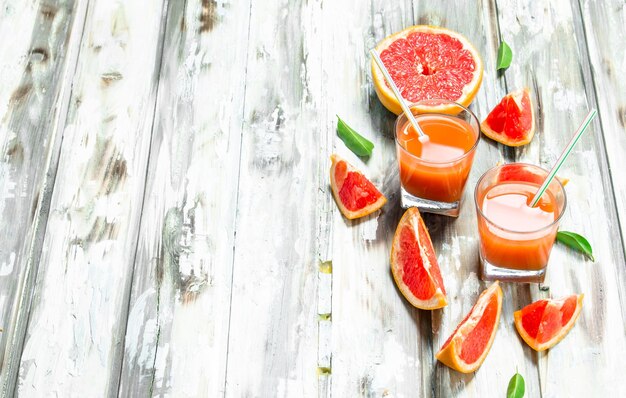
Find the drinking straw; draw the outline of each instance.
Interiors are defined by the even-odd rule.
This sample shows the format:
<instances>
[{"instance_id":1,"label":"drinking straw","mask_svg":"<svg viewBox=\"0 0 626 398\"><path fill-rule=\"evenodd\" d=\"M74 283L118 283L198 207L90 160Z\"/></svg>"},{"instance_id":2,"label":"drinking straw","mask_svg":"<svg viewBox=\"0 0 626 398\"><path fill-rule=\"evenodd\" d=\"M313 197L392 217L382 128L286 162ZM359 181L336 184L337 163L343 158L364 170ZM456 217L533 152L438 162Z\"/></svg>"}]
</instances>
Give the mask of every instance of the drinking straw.
<instances>
[{"instance_id":1,"label":"drinking straw","mask_svg":"<svg viewBox=\"0 0 626 398\"><path fill-rule=\"evenodd\" d=\"M379 55L374 48L370 52L373 58L378 66L382 72L385 79L390 86L404 113L409 120L412 125L417 132L419 136L419 141L423 143L428 141L429 139L428 135L425 134L417 122L414 116L401 94L399 90L388 71Z\"/></svg>"},{"instance_id":2,"label":"drinking straw","mask_svg":"<svg viewBox=\"0 0 626 398\"><path fill-rule=\"evenodd\" d=\"M598 112L593 108L588 114L569 143L563 151L556 163L551 170L543 183L533 198L530 205L531 207L535 207L542 196L562 165L570 154L573 148Z\"/></svg>"}]
</instances>

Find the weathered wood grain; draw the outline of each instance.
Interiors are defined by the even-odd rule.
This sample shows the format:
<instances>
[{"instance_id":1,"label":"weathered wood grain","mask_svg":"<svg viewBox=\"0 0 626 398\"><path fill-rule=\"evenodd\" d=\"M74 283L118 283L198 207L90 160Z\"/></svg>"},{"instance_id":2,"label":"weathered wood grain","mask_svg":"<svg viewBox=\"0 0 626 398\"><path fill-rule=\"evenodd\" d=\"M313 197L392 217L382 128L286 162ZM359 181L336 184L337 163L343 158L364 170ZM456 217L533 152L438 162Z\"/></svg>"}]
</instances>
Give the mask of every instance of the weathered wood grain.
<instances>
[{"instance_id":1,"label":"weathered wood grain","mask_svg":"<svg viewBox=\"0 0 626 398\"><path fill-rule=\"evenodd\" d=\"M248 51L245 104L233 273L231 316L225 394L230 397L250 396L313 397L317 395L318 381L318 328L317 301L318 271L317 225L319 218L318 201L326 198L319 194L318 173L325 172L328 149L320 111L324 106L321 89L324 78L321 68L320 38L325 25L319 15L321 1L296 1L262 2L252 2Z\"/></svg>"},{"instance_id":2,"label":"weathered wood grain","mask_svg":"<svg viewBox=\"0 0 626 398\"><path fill-rule=\"evenodd\" d=\"M580 55L589 58L589 69L590 76L586 76L586 87L590 96L595 96L603 135L597 135L599 148L605 147L610 173L604 168L601 182L606 186L612 183L613 194L617 207L621 231L622 247L626 248L626 179L623 174L626 169L626 101L626 81L621 76L620 71L626 70L626 2L619 0L599 2L580 0L578 10L574 4L574 20L580 22L581 29L577 37L588 51ZM626 319L626 307L622 306L622 314ZM626 293L622 291L622 304L626 298ZM622 280L620 286L626 286L626 281ZM615 251L619 248L614 245ZM613 243L618 241L614 238Z\"/></svg>"},{"instance_id":3,"label":"weathered wood grain","mask_svg":"<svg viewBox=\"0 0 626 398\"><path fill-rule=\"evenodd\" d=\"M622 0L533 2L526 0L482 0L478 2L402 1L214 1L0 0L0 160L0 326L1 396L11 396L16 382L20 396L93 396L470 397L503 396L510 377L517 367L526 380L527 396L557 397L626 396L621 377L626 371L626 274L625 265L626 184L621 173L626 167L626 86L620 74L626 67L626 5ZM485 63L484 81L471 109L482 119L507 91L528 85L536 102L538 132L531 145L513 150L485 139L480 143L459 219L425 215L448 290L450 305L434 313L412 309L397 291L388 267L390 244L400 213L392 127L395 118L380 105L371 85L368 50L386 35L413 24L434 24L457 30L474 42ZM549 167L590 107L598 107L601 117L559 174L572 180L567 188L569 204L562 228L586 234L594 246L595 264L557 244L544 287L504 283L504 308L496 340L484 365L474 375L461 375L436 362L433 356L487 284L479 280L476 223L471 193L479 176L499 161L525 161ZM513 329L512 312L538 298L585 292L584 312L567 339L545 354L537 354L525 345ZM383 210L361 221L346 221L337 210L328 187L329 155L335 151L363 170L390 200ZM370 160L356 158L335 135L336 113L377 145ZM502 75L494 67L500 36L514 48L513 65Z\"/></svg>"},{"instance_id":4,"label":"weathered wood grain","mask_svg":"<svg viewBox=\"0 0 626 398\"><path fill-rule=\"evenodd\" d=\"M192 0L169 3L154 129L132 291L119 396L219 397L224 395L235 221L244 94L246 82L246 61L250 8L249 2L219 3Z\"/></svg>"},{"instance_id":5,"label":"weathered wood grain","mask_svg":"<svg viewBox=\"0 0 626 398\"><path fill-rule=\"evenodd\" d=\"M0 327L4 331L0 334L1 394L8 397L12 393L20 357L24 331L43 234L48 213L47 209L53 184L61 137L59 130L63 125L69 100L69 88L62 85L74 71L77 50L82 31L85 7L73 1L51 1L21 2L4 1L0 6L0 36L5 38L0 44L0 110L2 117L0 124Z\"/></svg>"},{"instance_id":6,"label":"weathered wood grain","mask_svg":"<svg viewBox=\"0 0 626 398\"><path fill-rule=\"evenodd\" d=\"M324 18L329 27L324 33L325 73L328 77L324 86L326 102L326 126L334 135L334 151L362 170L375 185L381 188L389 200L383 210L361 220L351 221L344 219L333 202L332 290L332 396L346 397L413 396L430 396L431 351L428 314L417 311L407 303L396 289L389 268L390 239L400 216L397 175L392 174L396 167L392 127L394 116L384 109L376 97L371 83L369 50L383 37L413 24L413 10L410 2L394 2L374 1L365 8L346 2L324 2ZM336 136L336 114L375 144L374 152L369 160L363 161L350 152ZM317 156L328 157L329 153L322 153Z\"/></svg>"},{"instance_id":7,"label":"weathered wood grain","mask_svg":"<svg viewBox=\"0 0 626 398\"><path fill-rule=\"evenodd\" d=\"M608 172L605 149L602 143L600 124L596 122L571 155L560 173L571 180L566 189L568 196L568 208L561 224L562 229L576 231L590 238L596 258L595 264L584 260L582 256L557 245L552 252L544 292L533 288L533 299L547 296L558 297L575 293L585 293L583 312L576 326L560 344L546 353L532 355L531 360L537 367L540 379L542 397L624 396L625 386L618 381L626 369L626 363L621 359L626 351L626 339L624 313L624 257L612 188L608 181ZM519 2L498 3L501 34L511 45L515 57L512 66L505 74L509 90L527 85L531 88L538 112L537 133L531 145L517 151L516 158L550 168L590 108L597 107L593 97L585 94L593 90L591 79L585 79L586 54L578 49L585 40L575 28L575 21L577 4L566 1L556 1L548 3Z\"/></svg>"},{"instance_id":8,"label":"weathered wood grain","mask_svg":"<svg viewBox=\"0 0 626 398\"><path fill-rule=\"evenodd\" d=\"M71 82L72 92L63 138L56 179L37 277L37 284L20 364L18 394L25 396L102 396L116 393L121 363L122 343L144 186L160 59L162 2L98 1L89 3L76 74Z\"/></svg>"}]
</instances>

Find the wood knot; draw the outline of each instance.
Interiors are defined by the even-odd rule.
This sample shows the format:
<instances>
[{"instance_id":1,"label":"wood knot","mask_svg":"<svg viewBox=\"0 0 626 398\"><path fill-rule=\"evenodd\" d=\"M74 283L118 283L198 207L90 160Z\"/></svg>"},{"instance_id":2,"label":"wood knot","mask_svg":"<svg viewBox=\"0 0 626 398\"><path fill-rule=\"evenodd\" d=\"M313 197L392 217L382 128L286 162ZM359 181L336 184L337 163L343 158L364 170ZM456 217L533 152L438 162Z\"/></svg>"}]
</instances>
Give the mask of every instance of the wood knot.
<instances>
[{"instance_id":1,"label":"wood knot","mask_svg":"<svg viewBox=\"0 0 626 398\"><path fill-rule=\"evenodd\" d=\"M217 21L217 0L202 0L202 9L200 17L200 33L211 31L215 26Z\"/></svg>"},{"instance_id":2,"label":"wood knot","mask_svg":"<svg viewBox=\"0 0 626 398\"><path fill-rule=\"evenodd\" d=\"M53 20L57 13L57 8L51 5L47 4L42 4L40 12L41 14L45 20Z\"/></svg>"},{"instance_id":3,"label":"wood knot","mask_svg":"<svg viewBox=\"0 0 626 398\"><path fill-rule=\"evenodd\" d=\"M123 79L123 75L121 73L117 72L109 72L101 74L101 80L102 84L104 87L108 87L113 83L122 79Z\"/></svg>"},{"instance_id":4,"label":"wood knot","mask_svg":"<svg viewBox=\"0 0 626 398\"><path fill-rule=\"evenodd\" d=\"M30 62L44 63L48 60L49 56L49 55L48 51L44 48L39 47L30 51Z\"/></svg>"},{"instance_id":5,"label":"wood knot","mask_svg":"<svg viewBox=\"0 0 626 398\"><path fill-rule=\"evenodd\" d=\"M30 92L32 88L32 84L26 84L19 86L12 94L10 100L10 102L14 104L23 101Z\"/></svg>"},{"instance_id":6,"label":"wood knot","mask_svg":"<svg viewBox=\"0 0 626 398\"><path fill-rule=\"evenodd\" d=\"M22 164L24 157L24 147L17 139L13 139L9 143L5 153L5 157L10 163L17 164Z\"/></svg>"},{"instance_id":7,"label":"wood knot","mask_svg":"<svg viewBox=\"0 0 626 398\"><path fill-rule=\"evenodd\" d=\"M618 106L617 111L617 117L622 127L626 128L626 105L621 105L623 106Z\"/></svg>"}]
</instances>

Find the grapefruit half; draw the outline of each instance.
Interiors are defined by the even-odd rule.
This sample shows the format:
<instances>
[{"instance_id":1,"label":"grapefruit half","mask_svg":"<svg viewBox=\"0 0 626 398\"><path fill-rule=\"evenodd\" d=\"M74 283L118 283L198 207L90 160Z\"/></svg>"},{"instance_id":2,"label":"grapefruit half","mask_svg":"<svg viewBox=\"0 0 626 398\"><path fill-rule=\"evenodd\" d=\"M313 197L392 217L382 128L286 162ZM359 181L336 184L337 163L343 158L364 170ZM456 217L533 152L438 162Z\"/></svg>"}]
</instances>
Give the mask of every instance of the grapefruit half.
<instances>
[{"instance_id":1,"label":"grapefruit half","mask_svg":"<svg viewBox=\"0 0 626 398\"><path fill-rule=\"evenodd\" d=\"M584 295L580 294L557 299L545 299L539 300L525 307L518 311L514 312L514 321L517 331L525 342L532 348L537 351L543 351L552 347L562 340L573 327L580 314L582 307L582 302Z\"/></svg>"},{"instance_id":2,"label":"grapefruit half","mask_svg":"<svg viewBox=\"0 0 626 398\"><path fill-rule=\"evenodd\" d=\"M436 358L444 364L449 367L463 373L470 373L476 371L484 361L492 345L498 327L502 304L502 291L497 281L488 288L482 292L477 301L470 311L437 353Z\"/></svg>"},{"instance_id":3,"label":"grapefruit half","mask_svg":"<svg viewBox=\"0 0 626 398\"><path fill-rule=\"evenodd\" d=\"M481 124L481 131L488 137L502 144L513 147L525 145L531 142L535 131L535 126L533 104L528 89L525 88L508 94L492 110Z\"/></svg>"},{"instance_id":4,"label":"grapefruit half","mask_svg":"<svg viewBox=\"0 0 626 398\"><path fill-rule=\"evenodd\" d=\"M375 48L403 96L410 103L428 99L445 99L456 102L466 107L471 103L481 85L483 73L483 63L476 49L465 37L458 33L441 27L416 25L384 38ZM372 59L372 76L375 90L382 104L389 110L398 115L402 110L392 91L385 81L382 73ZM435 108L444 113L458 113L458 108L443 105L428 108Z\"/></svg>"},{"instance_id":5,"label":"grapefruit half","mask_svg":"<svg viewBox=\"0 0 626 398\"><path fill-rule=\"evenodd\" d=\"M331 158L330 183L333 195L338 206L343 215L349 219L354 219L362 217L372 213L381 208L387 201L383 194L357 169L341 158L337 155L333 154Z\"/></svg>"},{"instance_id":6,"label":"grapefruit half","mask_svg":"<svg viewBox=\"0 0 626 398\"><path fill-rule=\"evenodd\" d=\"M434 250L428 231L417 208L411 207L405 212L396 229L392 245L390 262L392 274L395 282L403 296L414 306L421 309L431 310L441 308L447 305L446 292Z\"/></svg>"}]
</instances>

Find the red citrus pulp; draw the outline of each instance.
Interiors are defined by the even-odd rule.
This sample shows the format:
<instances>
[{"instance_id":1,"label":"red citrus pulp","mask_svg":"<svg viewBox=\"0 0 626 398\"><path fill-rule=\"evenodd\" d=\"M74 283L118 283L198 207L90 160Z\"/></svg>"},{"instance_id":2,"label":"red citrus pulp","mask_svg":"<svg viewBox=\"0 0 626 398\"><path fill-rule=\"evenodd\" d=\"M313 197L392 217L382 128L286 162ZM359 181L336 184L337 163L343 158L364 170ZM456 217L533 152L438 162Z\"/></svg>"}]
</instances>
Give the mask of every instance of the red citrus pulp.
<instances>
[{"instance_id":1,"label":"red citrus pulp","mask_svg":"<svg viewBox=\"0 0 626 398\"><path fill-rule=\"evenodd\" d=\"M370 214L379 209L386 203L386 199L378 189L357 169L341 158L337 155L331 155L330 183L334 198L340 210L345 217L349 219L355 219Z\"/></svg>"},{"instance_id":2,"label":"red citrus pulp","mask_svg":"<svg viewBox=\"0 0 626 398\"><path fill-rule=\"evenodd\" d=\"M468 373L476 371L484 361L492 345L499 322L502 303L502 291L497 281L488 288L482 292L477 301L470 311L447 340L436 355L437 359L449 367L463 373Z\"/></svg>"},{"instance_id":3,"label":"red citrus pulp","mask_svg":"<svg viewBox=\"0 0 626 398\"><path fill-rule=\"evenodd\" d=\"M446 292L434 250L428 231L417 208L411 207L405 212L398 225L393 239L390 262L393 277L401 293L412 305L418 308L431 310L447 306Z\"/></svg>"},{"instance_id":4,"label":"red citrus pulp","mask_svg":"<svg viewBox=\"0 0 626 398\"><path fill-rule=\"evenodd\" d=\"M542 299L530 304L518 311L514 312L515 325L518 332L525 342L532 348L537 351L543 351L552 347L562 340L571 329L575 323L579 315L582 308L582 302L584 295L572 295L559 299Z\"/></svg>"},{"instance_id":5,"label":"red citrus pulp","mask_svg":"<svg viewBox=\"0 0 626 398\"><path fill-rule=\"evenodd\" d=\"M498 142L508 146L519 146L528 144L532 140L535 129L533 105L527 88L507 94L493 109L481 124L481 129L486 136Z\"/></svg>"},{"instance_id":6,"label":"red citrus pulp","mask_svg":"<svg viewBox=\"0 0 626 398\"><path fill-rule=\"evenodd\" d=\"M498 175L498 182L504 182L509 181L513 182L522 181L540 185L544 182L545 176L532 172L534 171L524 164L518 163L513 163L511 164L507 164L502 166ZM556 176L564 187L569 181L569 179Z\"/></svg>"},{"instance_id":7,"label":"red citrus pulp","mask_svg":"<svg viewBox=\"0 0 626 398\"><path fill-rule=\"evenodd\" d=\"M444 99L456 102L467 107L476 95L482 81L483 67L482 61L476 50L466 38L458 33L441 27L417 25L391 35L380 42L376 48L384 64L400 91L403 98L412 103L427 99ZM402 113L400 105L374 61L372 59L372 76L376 92L383 105L396 115ZM452 113L453 109L440 105L442 112Z\"/></svg>"}]
</instances>

